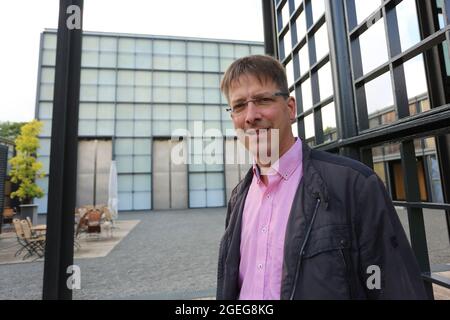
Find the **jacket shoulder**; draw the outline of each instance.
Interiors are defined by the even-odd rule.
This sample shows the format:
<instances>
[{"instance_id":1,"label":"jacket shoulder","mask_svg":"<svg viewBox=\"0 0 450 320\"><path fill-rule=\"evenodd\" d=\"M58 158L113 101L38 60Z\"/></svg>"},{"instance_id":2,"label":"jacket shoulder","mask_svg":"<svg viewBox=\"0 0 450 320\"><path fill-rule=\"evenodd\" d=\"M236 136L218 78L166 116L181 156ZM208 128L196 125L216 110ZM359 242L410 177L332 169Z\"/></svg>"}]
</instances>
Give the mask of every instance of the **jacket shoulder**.
<instances>
[{"instance_id":1,"label":"jacket shoulder","mask_svg":"<svg viewBox=\"0 0 450 320\"><path fill-rule=\"evenodd\" d=\"M316 150L312 150L310 156L312 160L319 161L332 166L339 166L339 167L351 169L362 175L367 178L375 174L373 170L367 166L360 162L353 159L342 156L337 155L327 152Z\"/></svg>"}]
</instances>

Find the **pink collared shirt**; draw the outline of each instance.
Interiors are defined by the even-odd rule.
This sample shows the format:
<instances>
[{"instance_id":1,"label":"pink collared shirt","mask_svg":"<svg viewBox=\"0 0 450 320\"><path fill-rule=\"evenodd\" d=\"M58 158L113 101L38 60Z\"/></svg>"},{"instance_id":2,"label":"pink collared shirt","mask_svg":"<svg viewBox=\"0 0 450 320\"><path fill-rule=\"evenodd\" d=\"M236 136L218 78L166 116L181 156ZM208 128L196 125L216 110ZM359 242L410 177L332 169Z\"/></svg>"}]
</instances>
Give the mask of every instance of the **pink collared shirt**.
<instances>
[{"instance_id":1,"label":"pink collared shirt","mask_svg":"<svg viewBox=\"0 0 450 320\"><path fill-rule=\"evenodd\" d=\"M302 142L298 137L294 144L278 161L272 168L277 168L275 174L267 176L268 180L267 187L260 178L258 166L253 166L253 179L246 200L243 214L240 251L239 281L240 291L239 300L280 300L281 281L284 250L284 243L286 227L295 193L303 174L302 159Z\"/></svg>"}]
</instances>

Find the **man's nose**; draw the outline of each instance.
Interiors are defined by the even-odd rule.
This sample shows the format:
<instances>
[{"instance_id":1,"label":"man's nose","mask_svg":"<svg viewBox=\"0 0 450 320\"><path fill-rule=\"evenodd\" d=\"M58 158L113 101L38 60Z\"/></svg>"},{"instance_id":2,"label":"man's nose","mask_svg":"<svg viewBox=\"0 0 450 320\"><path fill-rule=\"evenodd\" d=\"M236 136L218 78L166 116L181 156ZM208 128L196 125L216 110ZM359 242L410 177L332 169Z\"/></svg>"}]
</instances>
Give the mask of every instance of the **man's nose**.
<instances>
[{"instance_id":1,"label":"man's nose","mask_svg":"<svg viewBox=\"0 0 450 320\"><path fill-rule=\"evenodd\" d=\"M249 101L251 102L248 102L246 110L246 123L251 124L255 122L256 121L261 119L260 111L253 101Z\"/></svg>"}]
</instances>

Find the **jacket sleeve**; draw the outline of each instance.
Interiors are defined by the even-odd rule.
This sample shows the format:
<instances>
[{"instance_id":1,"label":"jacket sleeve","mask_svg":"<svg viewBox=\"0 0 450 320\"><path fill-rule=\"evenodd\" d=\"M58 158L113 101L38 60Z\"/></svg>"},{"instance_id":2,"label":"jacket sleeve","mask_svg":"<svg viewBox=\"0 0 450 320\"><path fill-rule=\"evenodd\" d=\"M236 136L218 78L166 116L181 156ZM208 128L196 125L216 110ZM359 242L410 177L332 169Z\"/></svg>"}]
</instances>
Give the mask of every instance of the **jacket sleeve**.
<instances>
[{"instance_id":1,"label":"jacket sleeve","mask_svg":"<svg viewBox=\"0 0 450 320\"><path fill-rule=\"evenodd\" d=\"M360 277L369 299L427 299L426 293L420 270L415 257L391 200L383 184L376 174L372 174L360 185L357 205L356 230L358 241L360 261Z\"/></svg>"}]
</instances>

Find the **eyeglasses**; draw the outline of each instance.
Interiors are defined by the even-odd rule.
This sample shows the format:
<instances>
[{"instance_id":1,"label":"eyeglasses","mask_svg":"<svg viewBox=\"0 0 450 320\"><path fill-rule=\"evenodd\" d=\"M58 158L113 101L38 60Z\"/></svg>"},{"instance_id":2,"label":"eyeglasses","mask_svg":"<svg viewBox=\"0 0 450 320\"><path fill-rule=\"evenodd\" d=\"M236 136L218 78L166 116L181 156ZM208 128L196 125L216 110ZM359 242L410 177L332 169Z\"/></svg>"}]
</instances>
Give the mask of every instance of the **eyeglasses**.
<instances>
[{"instance_id":1,"label":"eyeglasses","mask_svg":"<svg viewBox=\"0 0 450 320\"><path fill-rule=\"evenodd\" d=\"M240 102L237 103L229 108L225 109L233 115L240 115L244 113L247 109L248 103L252 102L254 103L256 107L262 108L270 106L274 104L276 100L276 98L281 96L282 97L288 98L290 96L289 93L280 92L276 92L276 93L269 95L262 95L246 101Z\"/></svg>"}]
</instances>

